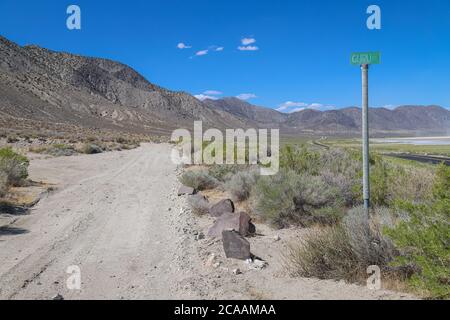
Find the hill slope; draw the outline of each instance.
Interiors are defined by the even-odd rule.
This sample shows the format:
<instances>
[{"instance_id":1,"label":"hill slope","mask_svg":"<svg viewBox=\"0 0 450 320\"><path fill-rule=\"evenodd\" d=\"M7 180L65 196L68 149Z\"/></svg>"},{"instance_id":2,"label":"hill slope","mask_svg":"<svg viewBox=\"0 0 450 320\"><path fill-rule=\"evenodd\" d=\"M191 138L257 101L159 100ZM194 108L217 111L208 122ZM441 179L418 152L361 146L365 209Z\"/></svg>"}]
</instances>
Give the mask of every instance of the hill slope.
<instances>
[{"instance_id":1,"label":"hill slope","mask_svg":"<svg viewBox=\"0 0 450 320\"><path fill-rule=\"evenodd\" d=\"M284 114L272 109L255 106L236 98L200 101L187 93L170 91L151 83L133 69L121 63L105 59L88 57L52 51L35 46L20 46L0 36L0 125L5 128L11 128L24 126L40 128L44 125L77 126L83 128L106 129L149 134L168 135L173 129L182 127L192 128L194 120L203 120L204 127L227 128L280 128L282 133L293 134L341 134L356 135L360 130L361 110L357 108L349 108L328 111L306 110L290 114ZM448 133L450 129L450 111L437 106L404 106L394 110L382 109L370 109L370 123L372 132L384 134L421 134Z\"/></svg>"}]
</instances>

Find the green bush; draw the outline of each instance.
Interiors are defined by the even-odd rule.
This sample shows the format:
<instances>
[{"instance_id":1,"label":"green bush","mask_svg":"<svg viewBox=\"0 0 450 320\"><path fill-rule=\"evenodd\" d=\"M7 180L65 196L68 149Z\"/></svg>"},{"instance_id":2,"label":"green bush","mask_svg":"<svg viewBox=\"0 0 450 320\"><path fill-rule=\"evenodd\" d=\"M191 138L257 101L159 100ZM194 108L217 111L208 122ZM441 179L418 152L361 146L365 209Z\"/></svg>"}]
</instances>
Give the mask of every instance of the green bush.
<instances>
[{"instance_id":1,"label":"green bush","mask_svg":"<svg viewBox=\"0 0 450 320\"><path fill-rule=\"evenodd\" d=\"M280 168L293 171L299 174L304 173L314 174L318 174L319 170L319 161L320 157L319 153L309 151L305 146L297 147L286 145L281 149L280 154L280 161L279 159Z\"/></svg>"},{"instance_id":2,"label":"green bush","mask_svg":"<svg viewBox=\"0 0 450 320\"><path fill-rule=\"evenodd\" d=\"M3 177L6 181L6 186L20 186L28 176L28 171L29 161L26 157L15 152L9 147L0 149L0 172L2 172Z\"/></svg>"},{"instance_id":3,"label":"green bush","mask_svg":"<svg viewBox=\"0 0 450 320\"><path fill-rule=\"evenodd\" d=\"M429 203L415 204L408 202L400 202L396 205L398 209L407 213L409 217L406 221L403 221L393 228L387 228L385 232L391 237L396 245L401 251L401 256L396 259L395 264L400 266L409 265L415 265L422 271L413 275L408 283L414 288L421 291L425 290L432 298L450 298L450 292L450 187L450 168L442 164L437 171L435 182L433 189L433 198Z\"/></svg>"},{"instance_id":4,"label":"green bush","mask_svg":"<svg viewBox=\"0 0 450 320\"><path fill-rule=\"evenodd\" d=\"M212 189L218 186L219 182L213 177L209 175L207 170L201 169L203 170L194 170L185 172L181 177L180 180L181 183L186 186L191 187L197 190L203 190Z\"/></svg>"},{"instance_id":5,"label":"green bush","mask_svg":"<svg viewBox=\"0 0 450 320\"><path fill-rule=\"evenodd\" d=\"M323 222L325 217L316 211L327 207L342 207L343 201L337 188L328 184L319 176L313 176L306 174L298 174L293 171L281 170L277 175L271 176L261 177L256 184L253 192L256 211L262 218L277 227L285 227L291 224L299 224L305 226L315 222Z\"/></svg>"}]
</instances>

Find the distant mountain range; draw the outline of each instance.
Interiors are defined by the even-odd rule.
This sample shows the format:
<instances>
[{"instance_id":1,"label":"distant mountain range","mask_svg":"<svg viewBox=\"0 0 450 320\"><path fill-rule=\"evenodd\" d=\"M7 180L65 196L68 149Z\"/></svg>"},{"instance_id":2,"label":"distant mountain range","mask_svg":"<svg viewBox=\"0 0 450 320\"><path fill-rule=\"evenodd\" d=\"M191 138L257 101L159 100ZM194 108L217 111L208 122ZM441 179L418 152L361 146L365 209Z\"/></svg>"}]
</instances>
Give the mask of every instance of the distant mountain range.
<instances>
[{"instance_id":1,"label":"distant mountain range","mask_svg":"<svg viewBox=\"0 0 450 320\"><path fill-rule=\"evenodd\" d=\"M357 108L347 108L323 112L309 109L290 114L281 113L272 109L255 106L236 98L199 101L188 93L170 91L151 83L133 69L123 64L105 59L85 57L71 54L52 51L35 46L20 46L0 36L0 124L6 128L20 127L21 123L30 122L65 125L161 135L168 135L173 129L181 127L192 128L194 120L202 120L205 127L228 128L279 128L284 134L356 135L360 131L361 111ZM450 111L438 106L403 106L394 110L382 109L370 109L370 127L374 134L433 134L450 133Z\"/></svg>"}]
</instances>

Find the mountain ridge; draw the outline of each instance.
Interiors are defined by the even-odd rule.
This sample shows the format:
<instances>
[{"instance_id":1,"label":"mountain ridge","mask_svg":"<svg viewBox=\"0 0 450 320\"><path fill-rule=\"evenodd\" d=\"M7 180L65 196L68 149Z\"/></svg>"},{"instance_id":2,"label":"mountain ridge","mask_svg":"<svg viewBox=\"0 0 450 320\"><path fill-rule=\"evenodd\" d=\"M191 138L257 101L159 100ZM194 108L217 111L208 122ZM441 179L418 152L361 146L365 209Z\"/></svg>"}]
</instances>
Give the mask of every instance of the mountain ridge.
<instances>
[{"instance_id":1,"label":"mountain ridge","mask_svg":"<svg viewBox=\"0 0 450 320\"><path fill-rule=\"evenodd\" d=\"M161 87L149 81L137 71L125 64L108 59L85 56L50 50L34 45L20 46L0 35L0 119L5 126L14 123L19 126L22 120L73 125L91 128L104 128L121 131L168 135L176 128L192 129L194 120L204 121L204 127L227 128L279 128L282 133L293 134L341 134L356 135L360 129L360 109L353 107L324 111L308 109L294 113L286 114L273 109L253 105L245 101L231 97L221 99L200 101L186 92L174 91ZM415 106L402 106L393 110L385 109L369 109L372 132L381 134L389 132L399 134L418 131L427 134L450 131L450 111L438 106L419 107ZM12 121L4 119L16 119Z\"/></svg>"}]
</instances>

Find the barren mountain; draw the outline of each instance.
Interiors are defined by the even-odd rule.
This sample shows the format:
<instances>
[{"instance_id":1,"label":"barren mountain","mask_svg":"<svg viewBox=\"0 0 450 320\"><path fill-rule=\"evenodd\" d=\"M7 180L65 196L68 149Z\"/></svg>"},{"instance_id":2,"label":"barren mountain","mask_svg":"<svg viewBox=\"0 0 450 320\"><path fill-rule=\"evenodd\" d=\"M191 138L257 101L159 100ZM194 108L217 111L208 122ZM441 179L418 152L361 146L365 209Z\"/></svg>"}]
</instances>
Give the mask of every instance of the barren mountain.
<instances>
[{"instance_id":1,"label":"barren mountain","mask_svg":"<svg viewBox=\"0 0 450 320\"><path fill-rule=\"evenodd\" d=\"M282 132L290 134L345 134L354 135L360 130L361 112L359 108L350 108L328 111L305 110L290 114L284 114L272 109L255 106L235 98L200 101L187 93L170 91L151 83L136 71L121 63L105 59L88 57L52 51L35 46L20 46L0 36L0 125L5 128L34 127L38 129L44 126L62 127L67 126L95 129L106 129L149 134L167 135L174 129L179 127L192 128L193 120L202 120L205 127L232 128L258 127L263 128L280 128ZM370 109L371 130L376 133L403 134L419 134L448 133L450 129L450 111L437 106L404 106L394 110L380 109Z\"/></svg>"},{"instance_id":2,"label":"barren mountain","mask_svg":"<svg viewBox=\"0 0 450 320\"><path fill-rule=\"evenodd\" d=\"M21 47L0 36L0 113L2 117L72 124L84 127L97 127L149 133L168 133L174 128L182 126L191 127L194 120L202 120L207 125L219 127L231 127L244 125L237 118L228 113L211 109L187 93L170 91L150 83L136 71L125 65L110 60L85 57L64 53L55 52L35 46Z\"/></svg>"}]
</instances>

